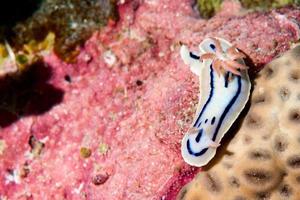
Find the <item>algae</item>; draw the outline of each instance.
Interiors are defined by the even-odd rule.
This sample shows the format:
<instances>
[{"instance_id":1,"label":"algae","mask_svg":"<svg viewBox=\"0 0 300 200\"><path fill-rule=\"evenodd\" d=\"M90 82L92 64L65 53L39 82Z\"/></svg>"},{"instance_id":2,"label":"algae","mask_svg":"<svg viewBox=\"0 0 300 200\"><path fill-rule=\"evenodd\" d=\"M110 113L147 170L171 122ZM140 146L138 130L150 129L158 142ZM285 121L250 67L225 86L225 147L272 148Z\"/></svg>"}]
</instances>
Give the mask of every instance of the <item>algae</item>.
<instances>
[{"instance_id":1,"label":"algae","mask_svg":"<svg viewBox=\"0 0 300 200\"><path fill-rule=\"evenodd\" d=\"M55 35L54 51L63 59L68 62L74 61L78 52L76 48L84 43L85 40L89 38L94 31L108 24L109 20L117 21L116 1L112 0L100 0L96 1L90 0L45 0L37 11L28 19L25 22L19 23L13 28L15 35L14 39L16 46L21 46L24 44L28 43L33 39L39 41L44 39L49 32L53 32Z\"/></svg>"},{"instance_id":2,"label":"algae","mask_svg":"<svg viewBox=\"0 0 300 200\"><path fill-rule=\"evenodd\" d=\"M283 6L295 4L296 5L300 3L300 1L298 0L240 0L241 3L243 7L250 9L259 10L267 10L272 8L276 8L283 7Z\"/></svg>"},{"instance_id":3,"label":"algae","mask_svg":"<svg viewBox=\"0 0 300 200\"><path fill-rule=\"evenodd\" d=\"M223 0L197 0L197 7L200 13L200 15L204 18L208 18L212 17L215 13L216 12L220 9L222 1Z\"/></svg>"},{"instance_id":4,"label":"algae","mask_svg":"<svg viewBox=\"0 0 300 200\"><path fill-rule=\"evenodd\" d=\"M80 150L80 156L83 158L89 158L91 156L92 152L90 148L86 147L81 147Z\"/></svg>"},{"instance_id":5,"label":"algae","mask_svg":"<svg viewBox=\"0 0 300 200\"><path fill-rule=\"evenodd\" d=\"M300 5L300 0L239 0L242 6L247 9L254 10L266 10L274 8L277 8L289 5ZM223 0L197 0L197 7L201 16L202 17L207 19L213 16L221 7Z\"/></svg>"},{"instance_id":6,"label":"algae","mask_svg":"<svg viewBox=\"0 0 300 200\"><path fill-rule=\"evenodd\" d=\"M118 19L117 6L117 0L57 0L39 0L32 2L32 0L28 0L21 3L18 1L11 1L12 3L8 10L14 10L18 11L19 15L11 15L9 12L0 17L0 48L6 39L15 52L24 51L24 47L29 47L31 49L41 49L41 42L51 33L55 34L54 50L60 58L68 62L75 61L78 51L76 48L83 44L91 35L95 31L106 25L111 21L115 21ZM28 2L33 4L29 9L25 6ZM3 60L2 52L0 56L0 61ZM23 7L25 11L21 8L24 3ZM38 48L34 46L38 44Z\"/></svg>"}]
</instances>

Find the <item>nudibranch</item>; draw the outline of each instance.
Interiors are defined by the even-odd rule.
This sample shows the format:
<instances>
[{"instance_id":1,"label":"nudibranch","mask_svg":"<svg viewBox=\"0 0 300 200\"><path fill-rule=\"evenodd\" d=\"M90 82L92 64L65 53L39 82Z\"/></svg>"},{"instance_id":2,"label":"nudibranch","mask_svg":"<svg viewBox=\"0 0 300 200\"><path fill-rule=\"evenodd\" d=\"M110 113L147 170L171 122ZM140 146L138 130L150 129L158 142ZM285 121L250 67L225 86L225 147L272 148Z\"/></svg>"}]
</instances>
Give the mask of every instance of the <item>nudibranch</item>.
<instances>
[{"instance_id":1,"label":"nudibranch","mask_svg":"<svg viewBox=\"0 0 300 200\"><path fill-rule=\"evenodd\" d=\"M248 74L247 68L243 60L244 54L240 52L226 40L219 38L208 38L200 43L198 54L189 51L187 47L182 45L180 50L180 54L185 64L189 65L192 72L199 76L200 82L200 96L196 114L194 118L192 126L182 139L181 152L184 159L188 164L199 167L207 164L214 156L221 140L237 118L247 103L250 93L251 85Z\"/></svg>"}]
</instances>

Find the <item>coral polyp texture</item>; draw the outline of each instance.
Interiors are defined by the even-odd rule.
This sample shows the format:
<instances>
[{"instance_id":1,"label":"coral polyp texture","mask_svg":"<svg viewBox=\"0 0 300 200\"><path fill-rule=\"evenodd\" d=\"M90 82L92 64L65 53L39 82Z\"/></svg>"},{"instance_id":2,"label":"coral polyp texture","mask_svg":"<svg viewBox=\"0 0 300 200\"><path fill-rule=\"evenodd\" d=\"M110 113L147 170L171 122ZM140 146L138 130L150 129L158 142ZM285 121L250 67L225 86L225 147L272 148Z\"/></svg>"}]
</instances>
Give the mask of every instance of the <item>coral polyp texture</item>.
<instances>
[{"instance_id":1,"label":"coral polyp texture","mask_svg":"<svg viewBox=\"0 0 300 200\"><path fill-rule=\"evenodd\" d=\"M215 164L200 173L188 184L184 187L178 195L177 199L183 200L206 199L217 200L225 198L229 200L246 199L300 199L300 193L298 188L300 187L300 63L300 45L296 47L270 63L259 73L258 77L255 81L255 87L252 96L250 109L243 122L240 129L229 143L227 147L220 152L219 160L215 160Z\"/></svg>"}]
</instances>

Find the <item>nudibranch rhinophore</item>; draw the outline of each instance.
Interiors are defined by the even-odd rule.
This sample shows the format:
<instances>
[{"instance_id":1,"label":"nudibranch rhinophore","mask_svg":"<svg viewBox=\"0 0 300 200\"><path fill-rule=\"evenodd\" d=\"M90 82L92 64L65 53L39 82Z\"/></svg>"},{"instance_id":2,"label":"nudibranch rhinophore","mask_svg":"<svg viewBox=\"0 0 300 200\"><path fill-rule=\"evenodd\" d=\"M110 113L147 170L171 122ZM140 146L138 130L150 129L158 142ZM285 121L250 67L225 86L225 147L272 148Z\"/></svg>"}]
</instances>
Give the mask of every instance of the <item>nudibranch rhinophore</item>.
<instances>
[{"instance_id":1,"label":"nudibranch rhinophore","mask_svg":"<svg viewBox=\"0 0 300 200\"><path fill-rule=\"evenodd\" d=\"M199 48L200 51L198 55L189 51L187 47L183 45L181 46L180 53L184 63L190 66L192 72L198 75L200 80L200 97L195 117L192 126L182 139L181 151L184 159L188 164L199 167L207 164L214 156L221 140L237 118L247 103L250 93L251 85L248 74L247 69L243 60L245 56L226 40L219 38L208 38L200 43Z\"/></svg>"}]
</instances>

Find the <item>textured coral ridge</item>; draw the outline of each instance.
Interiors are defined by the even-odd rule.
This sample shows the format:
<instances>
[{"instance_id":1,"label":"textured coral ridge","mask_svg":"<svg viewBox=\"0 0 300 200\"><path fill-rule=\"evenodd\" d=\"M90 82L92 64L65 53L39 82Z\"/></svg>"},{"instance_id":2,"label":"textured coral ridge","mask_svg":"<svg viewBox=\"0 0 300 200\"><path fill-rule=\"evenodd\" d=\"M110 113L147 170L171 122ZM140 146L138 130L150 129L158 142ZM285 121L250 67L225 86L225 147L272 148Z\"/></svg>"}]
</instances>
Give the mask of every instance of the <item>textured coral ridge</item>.
<instances>
[{"instance_id":1,"label":"textured coral ridge","mask_svg":"<svg viewBox=\"0 0 300 200\"><path fill-rule=\"evenodd\" d=\"M254 13L244 16L234 16L230 6L221 13L209 21L198 19L192 8L192 1L155 0L153 1L132 1L119 5L120 20L115 27L107 27L89 39L81 50L77 63L65 64L53 54L44 56L45 66L37 66L40 71L47 70L52 71L52 76L48 78L46 85L53 86L63 92L62 99L48 106L47 112L37 113L18 113L17 118L0 130L0 199L95 199L99 200L142 199L173 199L179 188L198 171L184 164L179 151L182 136L189 126L196 108L198 89L198 81L179 57L179 41L195 48L206 35L220 36L234 43L248 55L257 64L265 63L280 52L289 48L289 43L297 39L291 27L279 24L277 19L269 13ZM40 85L30 85L40 96L40 90L44 91L43 99L34 99L35 105L50 98ZM292 9L286 9L279 11L286 15L288 19L299 19L299 11ZM24 102L26 106L34 106L32 102Z\"/></svg>"},{"instance_id":2,"label":"textured coral ridge","mask_svg":"<svg viewBox=\"0 0 300 200\"><path fill-rule=\"evenodd\" d=\"M255 81L255 87L252 96L250 109L240 129L229 144L220 161L214 166L208 170L199 173L195 179L183 188L177 198L183 200L208 199L214 200L221 199L235 200L258 199L293 199L295 200L300 199L300 194L299 190L300 184L300 63L300 45L292 50L268 64L259 74L259 76Z\"/></svg>"}]
</instances>

